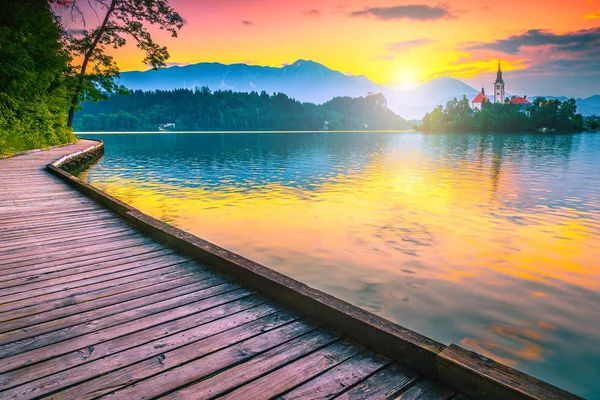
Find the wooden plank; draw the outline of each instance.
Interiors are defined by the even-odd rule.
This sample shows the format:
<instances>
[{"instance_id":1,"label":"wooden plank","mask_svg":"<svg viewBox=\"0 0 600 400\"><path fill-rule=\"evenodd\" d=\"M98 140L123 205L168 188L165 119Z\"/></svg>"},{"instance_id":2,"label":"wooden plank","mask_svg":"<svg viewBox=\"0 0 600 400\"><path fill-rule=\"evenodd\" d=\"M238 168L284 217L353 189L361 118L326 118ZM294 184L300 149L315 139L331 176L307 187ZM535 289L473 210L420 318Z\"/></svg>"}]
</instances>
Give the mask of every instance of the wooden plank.
<instances>
[{"instance_id":1,"label":"wooden plank","mask_svg":"<svg viewBox=\"0 0 600 400\"><path fill-rule=\"evenodd\" d=\"M155 385L164 382L163 393L210 375L212 376L197 383L174 391L164 397L170 399L209 398L247 382L247 376L253 376L252 368L260 368L266 361L285 363L332 343L340 337L328 331L321 329L314 330L315 325L311 324L301 324L297 327L302 329L303 335L298 337L286 335L283 340L269 337L277 335L278 331L267 334L260 335L214 354L186 365L181 368L169 371L140 383L137 388L151 388L153 396L161 396L161 388ZM125 391L115 393L114 398L124 398ZM128 389L130 394L136 387ZM260 355L252 358L256 354Z\"/></svg>"},{"instance_id":2,"label":"wooden plank","mask_svg":"<svg viewBox=\"0 0 600 400\"><path fill-rule=\"evenodd\" d=\"M287 393L278 397L278 399L285 400L316 399L327 399L332 398L348 388L389 364L391 360L383 356L374 353L370 351L365 351L338 365L326 372L312 379Z\"/></svg>"},{"instance_id":3,"label":"wooden plank","mask_svg":"<svg viewBox=\"0 0 600 400\"><path fill-rule=\"evenodd\" d=\"M332 340L330 336L319 330L315 331L315 325L301 321L290 323L296 318L284 312L283 316L266 317L263 321L247 324L169 352L162 353L161 362L151 359L86 383L69 390L55 394L55 399L66 399L70 398L87 399L95 393L108 394L118 389L123 388L105 398L128 399L138 397L142 392L147 399L159 396L167 391L208 376L224 368L229 367L249 358L258 353L293 342L297 350L306 352L324 345ZM225 377L221 378L221 373L204 381L222 383L229 378ZM209 396L188 396L187 398L205 398ZM146 380L152 374L157 374Z\"/></svg>"},{"instance_id":4,"label":"wooden plank","mask_svg":"<svg viewBox=\"0 0 600 400\"><path fill-rule=\"evenodd\" d=\"M60 298L43 302L35 302L27 307L24 303L22 307L17 306L14 310L0 312L0 322L4 322L43 313L50 311L54 311L59 315L63 312L62 308L69 307L104 299L112 296L119 295L132 291L144 290L155 285L162 285L169 282L193 282L199 280L197 272L191 272L182 274L178 271L174 273L164 274L159 270L148 274L144 274L144 278L132 280L127 278L127 282L113 285L94 290L86 291L79 293L74 293L64 298Z\"/></svg>"},{"instance_id":5,"label":"wooden plank","mask_svg":"<svg viewBox=\"0 0 600 400\"><path fill-rule=\"evenodd\" d=\"M164 247L142 237L132 237L127 239L91 245L78 249L72 249L58 250L46 255L42 254L23 255L22 259L12 258L0 266L0 274L10 273L15 270L25 267L45 265L50 263L61 264L71 262L71 259L75 259L93 254L104 253L109 251L127 248L141 248L156 249Z\"/></svg>"},{"instance_id":6,"label":"wooden plank","mask_svg":"<svg viewBox=\"0 0 600 400\"><path fill-rule=\"evenodd\" d=\"M113 305L172 289L177 287L184 286L202 281L205 278L200 274L193 274L181 278L177 278L136 287L132 290L127 291L110 296L101 297L93 300L62 307L49 309L43 312L32 315L23 316L19 318L13 318L0 322L0 334L8 331L67 317L67 316L85 312Z\"/></svg>"},{"instance_id":7,"label":"wooden plank","mask_svg":"<svg viewBox=\"0 0 600 400\"><path fill-rule=\"evenodd\" d=\"M422 378L415 384L407 390L395 398L395 400L449 400L455 395L455 391L439 383L426 378Z\"/></svg>"},{"instance_id":8,"label":"wooden plank","mask_svg":"<svg viewBox=\"0 0 600 400\"><path fill-rule=\"evenodd\" d=\"M52 327L61 326L70 318L78 322L84 321L86 317L90 319L93 312L95 318L110 311L108 307L113 307L121 311L134 308L132 301L137 300L142 301L145 303L151 301L154 296L161 293L177 289L188 288L192 285L200 285L202 281L214 277L214 273L204 272L140 288L123 293L65 307L54 309L44 313L12 320L0 323L0 343L5 333L27 327L30 333L32 329L39 333L38 328L42 328L40 324L49 324L52 320Z\"/></svg>"},{"instance_id":9,"label":"wooden plank","mask_svg":"<svg viewBox=\"0 0 600 400\"><path fill-rule=\"evenodd\" d=\"M80 349L46 361L0 375L4 390L12 387L20 386L9 392L0 392L0 396L8 397L12 395L29 397L47 394L97 376L100 373L109 373L116 368L157 356L167 351L255 321L278 312L280 308L270 303L263 303L264 299L257 296L248 296L178 319L123 336ZM30 381L29 385L19 386Z\"/></svg>"},{"instance_id":10,"label":"wooden plank","mask_svg":"<svg viewBox=\"0 0 600 400\"><path fill-rule=\"evenodd\" d=\"M136 350L154 355L150 358L146 357L146 360L101 376L66 390L52 395L52 399L87 399L96 398L139 380L139 377L144 377L164 370L185 361L210 352L228 344L214 341L222 337L230 330L200 340L171 351L166 351L148 346ZM296 317L292 314L283 312L270 315L231 330L238 330L244 327L252 330L253 334L260 333L262 328L268 333L283 325L286 331L278 331L281 336L288 337L294 334L287 323L293 321ZM144 385L144 397L151 398L156 389L146 385ZM208 349L203 352L185 350L193 347L200 347ZM127 356L116 359L116 363L126 362L131 357ZM140 398L142 392L138 392L133 398ZM278 336L271 335L274 341L278 340ZM104 363L103 369L112 364ZM173 338L165 338L172 341ZM133 397L123 397L129 399Z\"/></svg>"},{"instance_id":11,"label":"wooden plank","mask_svg":"<svg viewBox=\"0 0 600 400\"><path fill-rule=\"evenodd\" d=\"M403 367L396 363L393 363L373 375L367 379L356 385L340 395L335 399L346 400L359 400L370 399L374 400L383 399L387 399L399 392L415 381L419 376L414 372Z\"/></svg>"},{"instance_id":12,"label":"wooden plank","mask_svg":"<svg viewBox=\"0 0 600 400\"><path fill-rule=\"evenodd\" d=\"M45 262L0 270L0 277L4 277L11 278L16 275L22 274L23 277L25 274L38 273L43 274L53 270L59 270L84 266L94 263L100 263L121 258L132 257L143 254L156 251L164 250L166 248L158 244L151 245L139 246L133 244L125 247L115 247L104 251L94 252L81 256L63 260Z\"/></svg>"},{"instance_id":13,"label":"wooden plank","mask_svg":"<svg viewBox=\"0 0 600 400\"><path fill-rule=\"evenodd\" d=\"M101 342L109 340L165 322L179 318L182 314L187 315L220 305L239 298L248 296L253 293L245 289L239 289L228 292L224 292L197 302L175 307L155 314L121 323L108 328L95 331L54 344L17 354L3 359L0 365L0 373L6 372L27 366L74 351L87 348Z\"/></svg>"},{"instance_id":14,"label":"wooden plank","mask_svg":"<svg viewBox=\"0 0 600 400\"><path fill-rule=\"evenodd\" d=\"M490 399L558 399L573 400L581 398L554 386L502 364L456 345L452 344L441 353L438 362L438 374L440 382L457 389L463 393L475 399L483 398Z\"/></svg>"},{"instance_id":15,"label":"wooden plank","mask_svg":"<svg viewBox=\"0 0 600 400\"><path fill-rule=\"evenodd\" d=\"M352 343L347 340L343 340L334 343L303 357L238 388L219 398L233 400L233 399L248 400L252 400L258 398L271 398L284 392L334 367L344 361L360 353L365 348ZM256 377L261 375L266 370L261 368L257 371ZM276 362L271 368L279 366ZM263 367L264 363L259 366Z\"/></svg>"},{"instance_id":16,"label":"wooden plank","mask_svg":"<svg viewBox=\"0 0 600 400\"><path fill-rule=\"evenodd\" d=\"M5 254L19 252L33 246L42 246L49 249L59 247L64 243L71 243L76 240L80 244L92 242L98 238L107 235L115 234L132 231L130 227L104 227L91 230L88 228L80 230L69 230L58 237L54 234L45 236L39 235L29 236L16 240L6 241L0 248L1 257Z\"/></svg>"},{"instance_id":17,"label":"wooden plank","mask_svg":"<svg viewBox=\"0 0 600 400\"><path fill-rule=\"evenodd\" d=\"M19 260L19 256L26 255L54 253L71 249L85 248L90 245L96 245L101 243L106 244L118 241L122 241L132 239L139 239L143 242L149 243L146 238L136 232L126 228L117 229L111 232L99 233L93 237L83 236L53 243L50 244L43 242L19 248L0 251L0 261L11 260Z\"/></svg>"},{"instance_id":18,"label":"wooden plank","mask_svg":"<svg viewBox=\"0 0 600 400\"><path fill-rule=\"evenodd\" d=\"M168 249L162 249L160 250L155 250L135 254L127 253L120 255L115 255L100 262L92 261L75 266L68 264L60 266L41 268L10 274L0 275L0 288L14 286L26 283L42 281L77 274L95 269L102 270L112 267L138 261L154 258L158 258L166 256L176 257L180 257L182 261L189 258L178 255L174 250Z\"/></svg>"},{"instance_id":19,"label":"wooden plank","mask_svg":"<svg viewBox=\"0 0 600 400\"><path fill-rule=\"evenodd\" d=\"M28 236L40 234L51 234L53 233L58 234L65 231L65 230L72 229L108 227L114 227L123 226L123 222L113 219L107 219L105 220L75 222L61 226L57 225L45 227L38 227L22 229L17 232L16 231L3 233L0 237L0 240L15 240L24 238Z\"/></svg>"},{"instance_id":20,"label":"wooden plank","mask_svg":"<svg viewBox=\"0 0 600 400\"><path fill-rule=\"evenodd\" d=\"M4 236L9 233L16 233L25 230L38 229L56 227L67 227L79 222L104 221L114 219L114 216L108 213L100 214L99 213L82 215L72 214L67 214L61 218L33 219L26 218L25 215L22 219L9 223L4 221L0 226L0 235Z\"/></svg>"},{"instance_id":21,"label":"wooden plank","mask_svg":"<svg viewBox=\"0 0 600 400\"><path fill-rule=\"evenodd\" d=\"M6 309L3 304L11 303L27 299L38 298L56 292L64 292L71 289L79 288L98 283L109 281L120 278L127 277L133 278L137 275L145 273L149 271L160 270L164 273L174 272L184 273L186 268L195 268L196 263L192 262L171 261L167 259L163 261L153 261L147 265L143 265L108 274L103 274L99 276L84 279L76 281L63 283L22 292L0 296L0 309L8 311L12 307L8 304Z\"/></svg>"},{"instance_id":22,"label":"wooden plank","mask_svg":"<svg viewBox=\"0 0 600 400\"><path fill-rule=\"evenodd\" d=\"M27 292L42 288L47 289L46 294L55 289L54 286L75 283L87 279L102 276L107 276L111 274L127 271L139 267L168 263L171 265L192 261L178 255L172 255L156 256L150 253L144 257L140 257L136 260L127 260L110 267L104 268L98 268L77 272L69 269L68 273L56 274L59 276L49 276L44 279L32 279L30 276L25 279L8 281L3 285L0 285L2 289L2 295L5 296L18 293ZM2 302L2 296L0 296L0 302Z\"/></svg>"},{"instance_id":23,"label":"wooden plank","mask_svg":"<svg viewBox=\"0 0 600 400\"><path fill-rule=\"evenodd\" d=\"M100 214L113 213L109 210L101 208L96 205L92 207L73 208L62 210L48 210L38 213L29 213L25 216L24 212L16 211L14 213L14 217L7 216L10 212L0 212L0 224L6 221L10 222L13 220L25 218L30 219L45 219L60 218L66 215L75 215Z\"/></svg>"},{"instance_id":24,"label":"wooden plank","mask_svg":"<svg viewBox=\"0 0 600 400\"><path fill-rule=\"evenodd\" d=\"M109 210L98 208L82 208L78 209L60 210L54 211L48 210L44 212L36 213L31 213L15 212L13 217L7 217L5 213L0 219L0 224L13 223L25 221L38 221L59 220L66 217L71 216L115 215Z\"/></svg>"},{"instance_id":25,"label":"wooden plank","mask_svg":"<svg viewBox=\"0 0 600 400\"><path fill-rule=\"evenodd\" d=\"M107 281L104 281L79 287L70 287L58 292L50 293L31 298L27 298L6 304L1 305L0 309L5 312L21 309L26 310L30 307L39 306L47 302L58 301L64 306L75 304L76 298L81 298L88 294L93 294L107 290L119 289L123 285L145 279L159 280L163 279L168 280L185 277L197 273L194 271L182 271L178 268L164 267L149 271L143 271L137 274L127 276Z\"/></svg>"},{"instance_id":26,"label":"wooden plank","mask_svg":"<svg viewBox=\"0 0 600 400\"><path fill-rule=\"evenodd\" d=\"M20 335L5 336L0 347L0 357L7 357L32 350L78 336L148 316L156 313L199 301L206 298L237 289L238 285L231 283L224 283L223 278L217 277L200 282L206 288L200 289L201 285L192 284L180 289L186 294L181 294L174 290L167 293L160 293L154 298L155 303L152 303L119 313L88 320L83 323L54 330L30 327ZM194 289L193 293L185 293L186 290ZM36 335L31 335L35 331L41 331Z\"/></svg>"},{"instance_id":27,"label":"wooden plank","mask_svg":"<svg viewBox=\"0 0 600 400\"><path fill-rule=\"evenodd\" d=\"M28 256L23 256L23 258L12 258L9 260L4 260L0 261L0 270L4 271L19 267L46 263L54 261L62 263L69 259L119 248L146 246L153 246L155 249L157 245L140 237L130 239L88 246L84 248L68 249L62 251L58 251L48 254L36 254Z\"/></svg>"}]
</instances>

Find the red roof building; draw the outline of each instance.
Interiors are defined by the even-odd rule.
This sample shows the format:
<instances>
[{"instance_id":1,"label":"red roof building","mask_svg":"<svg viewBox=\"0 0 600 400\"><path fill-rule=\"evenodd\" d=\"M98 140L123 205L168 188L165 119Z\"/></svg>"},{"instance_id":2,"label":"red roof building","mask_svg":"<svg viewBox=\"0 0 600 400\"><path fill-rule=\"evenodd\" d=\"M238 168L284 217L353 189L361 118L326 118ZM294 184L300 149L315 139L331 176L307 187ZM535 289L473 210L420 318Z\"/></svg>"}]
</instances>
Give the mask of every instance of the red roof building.
<instances>
[{"instance_id":1,"label":"red roof building","mask_svg":"<svg viewBox=\"0 0 600 400\"><path fill-rule=\"evenodd\" d=\"M515 104L522 105L531 106L531 102L529 102L526 98L515 96L509 102L509 104Z\"/></svg>"},{"instance_id":2,"label":"red roof building","mask_svg":"<svg viewBox=\"0 0 600 400\"><path fill-rule=\"evenodd\" d=\"M489 100L485 94L481 93L479 93L472 101L472 103L482 103L485 101L489 101Z\"/></svg>"},{"instance_id":3,"label":"red roof building","mask_svg":"<svg viewBox=\"0 0 600 400\"><path fill-rule=\"evenodd\" d=\"M513 105L519 108L519 111L529 116L532 103L528 101L525 97L521 97L515 96L507 103Z\"/></svg>"},{"instance_id":4,"label":"red roof building","mask_svg":"<svg viewBox=\"0 0 600 400\"><path fill-rule=\"evenodd\" d=\"M482 90L472 101L472 108L475 109L481 110L482 106L482 103L487 102L489 102L489 98L485 95L485 91L483 87Z\"/></svg>"}]
</instances>

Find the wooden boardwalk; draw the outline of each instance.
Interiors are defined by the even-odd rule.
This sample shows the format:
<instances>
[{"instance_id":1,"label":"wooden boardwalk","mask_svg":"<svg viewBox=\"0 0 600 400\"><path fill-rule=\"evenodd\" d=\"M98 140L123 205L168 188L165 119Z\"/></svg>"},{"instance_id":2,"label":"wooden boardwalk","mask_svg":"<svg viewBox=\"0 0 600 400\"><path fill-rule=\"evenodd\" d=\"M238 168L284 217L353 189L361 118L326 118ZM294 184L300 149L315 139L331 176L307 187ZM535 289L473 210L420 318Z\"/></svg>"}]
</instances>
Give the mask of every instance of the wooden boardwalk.
<instances>
[{"instance_id":1,"label":"wooden boardwalk","mask_svg":"<svg viewBox=\"0 0 600 400\"><path fill-rule=\"evenodd\" d=\"M95 143L83 140L74 145L0 160L0 399L35 398L74 399L108 398L115 399L167 398L203 399L208 398L248 399L276 398L287 399L333 398L344 399L457 399L455 392L406 368L331 330L249 288L218 275L195 260L146 237L120 217L73 189L45 170L45 165L65 154L88 148Z\"/></svg>"}]
</instances>

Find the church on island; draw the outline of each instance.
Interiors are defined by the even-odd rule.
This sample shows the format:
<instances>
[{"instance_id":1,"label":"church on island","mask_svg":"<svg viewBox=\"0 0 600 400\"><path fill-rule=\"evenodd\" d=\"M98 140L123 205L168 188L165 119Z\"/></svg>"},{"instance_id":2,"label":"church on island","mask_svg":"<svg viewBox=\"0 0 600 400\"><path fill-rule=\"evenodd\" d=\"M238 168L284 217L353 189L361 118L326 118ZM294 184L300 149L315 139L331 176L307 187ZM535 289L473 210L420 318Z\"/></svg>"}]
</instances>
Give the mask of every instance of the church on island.
<instances>
[{"instance_id":1,"label":"church on island","mask_svg":"<svg viewBox=\"0 0 600 400\"><path fill-rule=\"evenodd\" d=\"M494 83L494 90L493 103L512 104L519 107L519 111L529 116L530 112L531 104L525 97L513 96L508 102L505 96L505 83L503 79L500 63L498 63L498 68L496 81ZM471 102L472 108L474 109L481 110L483 102L490 102L490 99L486 96L484 87L482 87L481 91Z\"/></svg>"}]
</instances>

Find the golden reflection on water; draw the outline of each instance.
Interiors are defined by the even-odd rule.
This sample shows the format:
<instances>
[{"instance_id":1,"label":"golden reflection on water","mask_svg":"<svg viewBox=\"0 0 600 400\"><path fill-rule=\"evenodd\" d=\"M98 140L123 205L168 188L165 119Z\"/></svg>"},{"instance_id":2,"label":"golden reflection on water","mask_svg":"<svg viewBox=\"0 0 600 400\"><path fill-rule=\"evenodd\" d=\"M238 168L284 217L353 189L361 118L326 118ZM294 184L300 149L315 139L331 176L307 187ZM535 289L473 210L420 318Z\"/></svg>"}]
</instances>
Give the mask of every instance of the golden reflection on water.
<instances>
[{"instance_id":1,"label":"golden reflection on water","mask_svg":"<svg viewBox=\"0 0 600 400\"><path fill-rule=\"evenodd\" d=\"M444 342L457 342L484 355L543 377L551 377L555 384L584 393L586 382L573 382L552 370L560 360L551 360L557 351L563 359L569 336L575 323L578 336L598 339L600 315L597 298L588 296L600 290L600 235L597 197L588 200L587 208L578 207L579 197L572 193L550 208L548 199L556 189L536 179L524 179L523 164L517 159L504 160L495 152L434 163L420 151L405 152L400 156L384 146L370 152L365 166L331 176L311 186L295 184L293 166L281 167L289 169L288 179L261 183L259 177L242 188L234 180L223 179L217 187L203 185L201 175L193 186L182 184L180 180L147 179L141 171L139 175L81 176L102 189L153 216L337 296ZM587 352L595 344L587 342L580 351Z\"/></svg>"}]
</instances>

